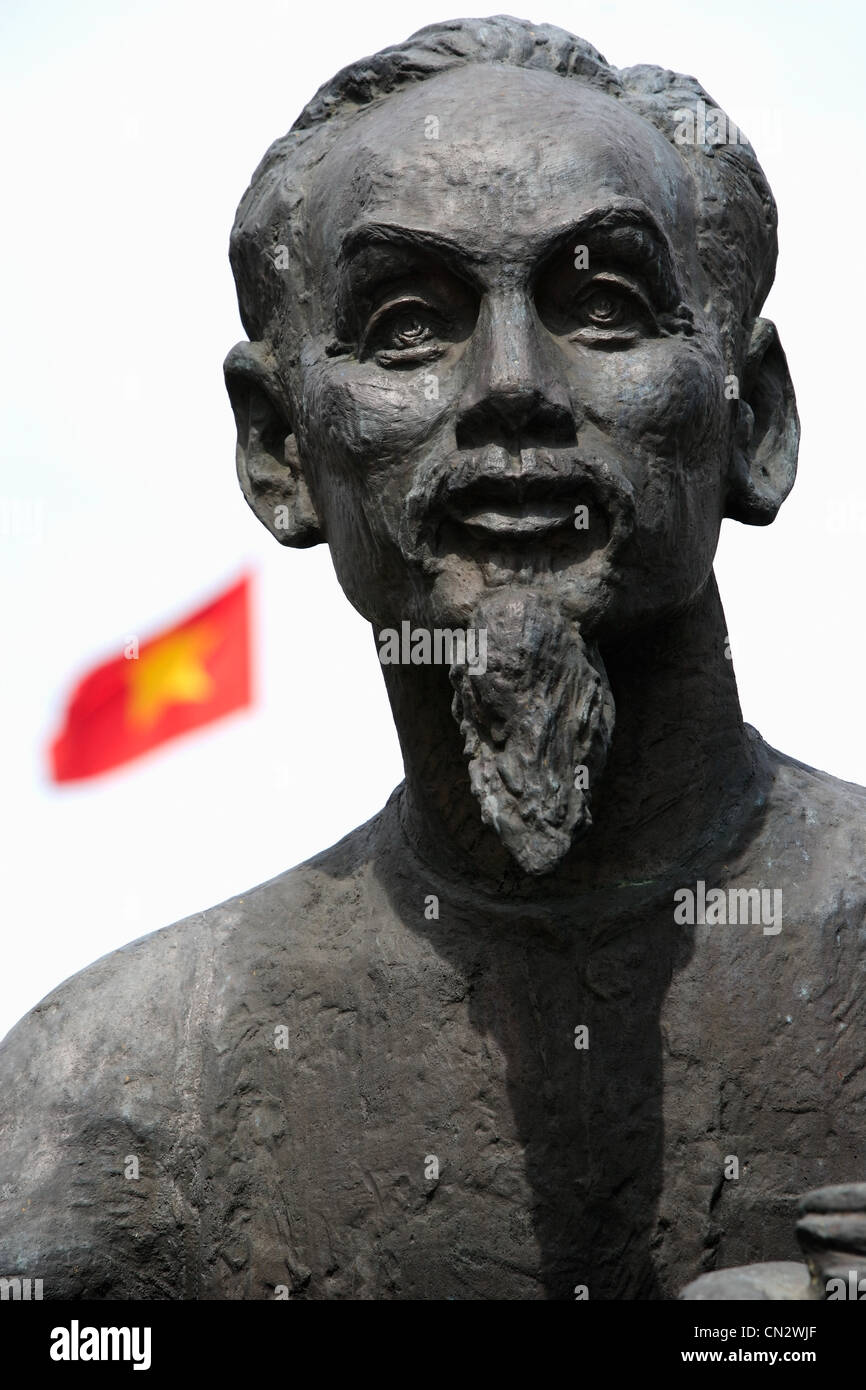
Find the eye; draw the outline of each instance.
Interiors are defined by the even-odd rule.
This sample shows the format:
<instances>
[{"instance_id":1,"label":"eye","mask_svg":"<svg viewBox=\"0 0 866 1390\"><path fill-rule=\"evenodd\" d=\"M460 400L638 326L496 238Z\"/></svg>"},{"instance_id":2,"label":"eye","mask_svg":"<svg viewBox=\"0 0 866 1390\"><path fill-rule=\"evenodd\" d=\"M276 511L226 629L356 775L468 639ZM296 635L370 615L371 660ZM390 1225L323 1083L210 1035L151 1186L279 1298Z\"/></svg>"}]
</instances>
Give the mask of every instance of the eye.
<instances>
[{"instance_id":1,"label":"eye","mask_svg":"<svg viewBox=\"0 0 866 1390\"><path fill-rule=\"evenodd\" d=\"M636 286L617 277L603 275L596 278L575 300L571 316L574 324L573 336L580 338L583 330L630 340L652 330L655 320L648 302Z\"/></svg>"},{"instance_id":2,"label":"eye","mask_svg":"<svg viewBox=\"0 0 866 1390\"><path fill-rule=\"evenodd\" d=\"M387 346L395 349L403 347L412 347L429 340L433 335L432 324L417 310L408 310L394 315L387 326L387 332L383 334L382 346Z\"/></svg>"},{"instance_id":3,"label":"eye","mask_svg":"<svg viewBox=\"0 0 866 1390\"><path fill-rule=\"evenodd\" d=\"M581 301L580 308L587 321L601 328L618 327L628 316L630 307L625 296L607 290L597 289L592 292Z\"/></svg>"},{"instance_id":4,"label":"eye","mask_svg":"<svg viewBox=\"0 0 866 1390\"><path fill-rule=\"evenodd\" d=\"M602 268L576 279L571 261L561 259L541 276L536 287L536 304L540 319L551 333L576 344L613 350L631 347L644 338L658 335L660 326L650 293L644 286L644 277L630 274L619 268Z\"/></svg>"},{"instance_id":5,"label":"eye","mask_svg":"<svg viewBox=\"0 0 866 1390\"><path fill-rule=\"evenodd\" d=\"M395 361L404 361L412 364L430 359L444 350L445 342L451 336L443 317L423 300L412 298L386 304L371 317L360 345L360 357L374 356L386 365Z\"/></svg>"}]
</instances>

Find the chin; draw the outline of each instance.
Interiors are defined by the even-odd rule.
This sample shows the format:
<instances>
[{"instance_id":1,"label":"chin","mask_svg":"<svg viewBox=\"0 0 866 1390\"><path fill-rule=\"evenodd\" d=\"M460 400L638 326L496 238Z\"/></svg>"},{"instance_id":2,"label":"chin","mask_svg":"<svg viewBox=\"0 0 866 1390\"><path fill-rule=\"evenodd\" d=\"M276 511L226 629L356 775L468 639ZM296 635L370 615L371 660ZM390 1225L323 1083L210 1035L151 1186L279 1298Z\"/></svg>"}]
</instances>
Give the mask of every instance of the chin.
<instances>
[{"instance_id":1,"label":"chin","mask_svg":"<svg viewBox=\"0 0 866 1390\"><path fill-rule=\"evenodd\" d=\"M435 625L467 623L481 598L494 589L511 588L517 591L529 591L554 601L565 616L579 623L588 635L604 620L621 595L616 579L606 565L574 565L555 567L544 557L527 557L518 562L512 557L495 554L484 560L451 556L440 563L430 593L428 610Z\"/></svg>"}]
</instances>

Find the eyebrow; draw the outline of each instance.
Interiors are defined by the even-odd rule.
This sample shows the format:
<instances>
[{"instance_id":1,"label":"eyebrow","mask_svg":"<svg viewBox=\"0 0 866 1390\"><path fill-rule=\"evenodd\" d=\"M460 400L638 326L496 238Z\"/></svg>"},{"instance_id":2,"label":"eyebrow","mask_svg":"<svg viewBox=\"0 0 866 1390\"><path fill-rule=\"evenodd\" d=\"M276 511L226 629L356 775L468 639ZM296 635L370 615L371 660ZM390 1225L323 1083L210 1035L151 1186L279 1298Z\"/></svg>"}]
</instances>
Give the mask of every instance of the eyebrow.
<instances>
[{"instance_id":1,"label":"eyebrow","mask_svg":"<svg viewBox=\"0 0 866 1390\"><path fill-rule=\"evenodd\" d=\"M530 256L535 263L542 263L573 238L579 242L581 237L603 237L624 230L642 232L650 238L669 278L676 283L675 260L669 239L650 209L640 200L621 198L588 210L577 219L541 233L531 249ZM343 265L371 246L393 245L399 249L411 251L432 251L457 269L479 264L487 258L485 253L461 245L445 234L427 229L380 222L368 222L351 227L343 238L337 262Z\"/></svg>"}]
</instances>

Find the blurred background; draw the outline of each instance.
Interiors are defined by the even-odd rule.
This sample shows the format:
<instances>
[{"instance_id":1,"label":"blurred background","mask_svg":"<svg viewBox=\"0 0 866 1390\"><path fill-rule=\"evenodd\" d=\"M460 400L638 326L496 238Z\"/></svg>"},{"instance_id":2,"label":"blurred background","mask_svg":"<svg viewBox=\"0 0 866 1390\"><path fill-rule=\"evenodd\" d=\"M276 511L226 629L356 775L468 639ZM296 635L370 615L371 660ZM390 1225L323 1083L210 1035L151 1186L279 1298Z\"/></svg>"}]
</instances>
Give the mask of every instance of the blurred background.
<instances>
[{"instance_id":1,"label":"blurred background","mask_svg":"<svg viewBox=\"0 0 866 1390\"><path fill-rule=\"evenodd\" d=\"M242 333L226 255L236 204L267 145L286 130L312 92L339 68L436 20L473 10L453 0L369 0L367 4L205 0L4 0L0 18L4 315L0 449L0 571L3 611L0 1035L62 979L117 946L267 879L329 845L378 810L403 774L372 634L341 596L325 548L296 552L278 547L248 511L235 480L233 422L222 382L221 359ZM579 32L618 67L646 61L694 74L753 142L780 209L780 264L765 312L777 322L796 385L803 429L798 485L771 529L725 524L717 566L745 717L776 747L845 779L866 784L862 632L866 482L861 438L863 281L864 12L858 3L734 0L698 6L675 0L534 0L528 17ZM91 666L193 611L246 569L254 571L256 704L93 781L56 786L48 779L46 751L74 682Z\"/></svg>"}]
</instances>

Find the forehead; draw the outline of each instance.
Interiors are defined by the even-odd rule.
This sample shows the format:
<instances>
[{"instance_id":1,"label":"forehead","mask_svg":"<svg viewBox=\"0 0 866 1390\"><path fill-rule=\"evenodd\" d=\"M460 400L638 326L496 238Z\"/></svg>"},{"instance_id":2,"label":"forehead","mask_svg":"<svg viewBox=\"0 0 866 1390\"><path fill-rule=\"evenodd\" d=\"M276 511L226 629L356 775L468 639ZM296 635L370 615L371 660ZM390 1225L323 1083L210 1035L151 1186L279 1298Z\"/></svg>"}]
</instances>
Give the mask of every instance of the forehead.
<instances>
[{"instance_id":1,"label":"forehead","mask_svg":"<svg viewBox=\"0 0 866 1390\"><path fill-rule=\"evenodd\" d=\"M328 281L346 232L367 222L386 222L411 228L444 232L476 259L516 258L544 232L617 197L641 200L651 210L686 263L694 244L693 184L683 161L664 135L617 100L576 80L537 70L477 64L454 69L389 97L360 115L317 166L309 193L305 217L308 245Z\"/></svg>"}]
</instances>

